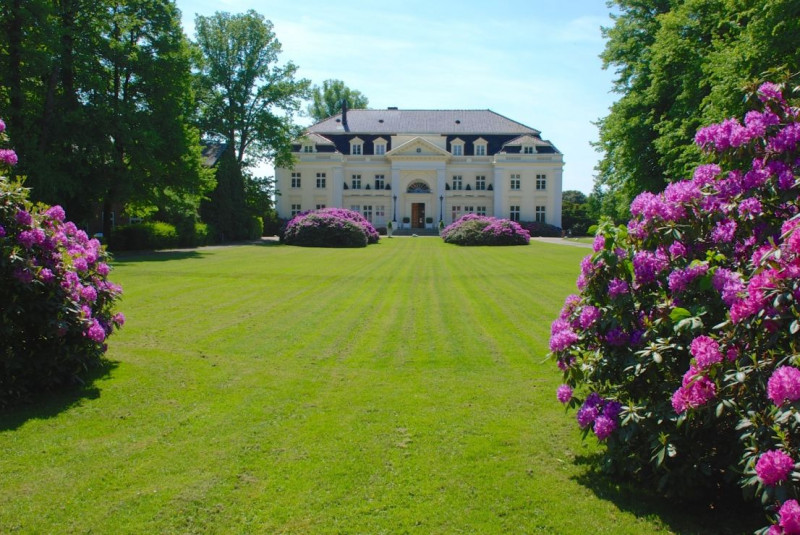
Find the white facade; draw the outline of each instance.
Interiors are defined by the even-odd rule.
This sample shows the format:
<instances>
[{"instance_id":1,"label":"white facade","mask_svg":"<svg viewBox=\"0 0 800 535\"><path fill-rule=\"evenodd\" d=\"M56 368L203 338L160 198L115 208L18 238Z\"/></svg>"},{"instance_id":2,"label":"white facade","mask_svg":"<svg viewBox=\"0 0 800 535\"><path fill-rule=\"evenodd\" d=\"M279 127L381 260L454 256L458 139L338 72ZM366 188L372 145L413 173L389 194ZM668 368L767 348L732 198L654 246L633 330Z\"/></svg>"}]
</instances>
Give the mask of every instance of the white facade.
<instances>
[{"instance_id":1,"label":"white facade","mask_svg":"<svg viewBox=\"0 0 800 535\"><path fill-rule=\"evenodd\" d=\"M446 225L468 212L522 221L539 221L560 227L563 156L553 145L541 139L538 132L486 110L451 111L391 110L351 110L310 127L306 137L294 146L296 162L292 169L276 168L277 208L279 217L290 218L298 212L327 207L340 207L359 211L377 227L385 227L390 220L396 228L420 228L436 226L441 219ZM419 132L401 130L405 126L428 130ZM433 126L442 132L431 132ZM451 120L453 116L465 118Z\"/></svg>"}]
</instances>

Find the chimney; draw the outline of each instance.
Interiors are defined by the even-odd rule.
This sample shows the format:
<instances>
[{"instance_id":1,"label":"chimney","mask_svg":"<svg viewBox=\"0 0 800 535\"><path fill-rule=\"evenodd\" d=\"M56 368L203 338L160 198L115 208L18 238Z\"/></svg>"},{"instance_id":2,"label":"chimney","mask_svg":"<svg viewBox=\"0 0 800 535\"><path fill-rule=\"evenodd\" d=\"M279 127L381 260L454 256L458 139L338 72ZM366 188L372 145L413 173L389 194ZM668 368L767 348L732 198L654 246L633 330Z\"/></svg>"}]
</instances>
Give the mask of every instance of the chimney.
<instances>
[{"instance_id":1,"label":"chimney","mask_svg":"<svg viewBox=\"0 0 800 535\"><path fill-rule=\"evenodd\" d=\"M342 99L342 124L345 131L349 131L349 129L347 119L347 101L346 99Z\"/></svg>"}]
</instances>

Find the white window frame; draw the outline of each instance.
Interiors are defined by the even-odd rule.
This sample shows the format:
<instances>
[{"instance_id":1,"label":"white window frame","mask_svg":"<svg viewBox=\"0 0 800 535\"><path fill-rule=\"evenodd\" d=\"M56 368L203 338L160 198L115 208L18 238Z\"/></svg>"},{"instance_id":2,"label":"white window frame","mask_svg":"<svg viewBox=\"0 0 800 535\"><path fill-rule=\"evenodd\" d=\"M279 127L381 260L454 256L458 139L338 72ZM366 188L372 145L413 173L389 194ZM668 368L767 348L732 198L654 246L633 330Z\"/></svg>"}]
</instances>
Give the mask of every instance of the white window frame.
<instances>
[{"instance_id":1,"label":"white window frame","mask_svg":"<svg viewBox=\"0 0 800 535\"><path fill-rule=\"evenodd\" d=\"M484 175L477 175L475 181L475 189L478 191L485 191L486 189L486 176Z\"/></svg>"},{"instance_id":2,"label":"white window frame","mask_svg":"<svg viewBox=\"0 0 800 535\"><path fill-rule=\"evenodd\" d=\"M486 206L477 206L476 209L476 215L482 216L486 216L487 212L487 210Z\"/></svg>"},{"instance_id":3,"label":"white window frame","mask_svg":"<svg viewBox=\"0 0 800 535\"><path fill-rule=\"evenodd\" d=\"M452 189L455 190L463 190L463 176L461 175L453 175L452 178Z\"/></svg>"},{"instance_id":4,"label":"white window frame","mask_svg":"<svg viewBox=\"0 0 800 535\"><path fill-rule=\"evenodd\" d=\"M363 155L363 147L364 141L357 137L350 140L350 154L353 155L359 155L357 156Z\"/></svg>"},{"instance_id":5,"label":"white window frame","mask_svg":"<svg viewBox=\"0 0 800 535\"><path fill-rule=\"evenodd\" d=\"M517 191L517 190L521 190L521 175L519 174L511 174L510 177L509 185L509 189Z\"/></svg>"},{"instance_id":6,"label":"white window frame","mask_svg":"<svg viewBox=\"0 0 800 535\"><path fill-rule=\"evenodd\" d=\"M542 191L547 189L547 175L545 174L536 174L536 190Z\"/></svg>"},{"instance_id":7,"label":"white window frame","mask_svg":"<svg viewBox=\"0 0 800 535\"><path fill-rule=\"evenodd\" d=\"M546 223L546 205L537 205L535 208L535 221L537 222Z\"/></svg>"},{"instance_id":8,"label":"white window frame","mask_svg":"<svg viewBox=\"0 0 800 535\"><path fill-rule=\"evenodd\" d=\"M451 222L454 222L461 217L462 213L462 209L460 205L453 205L451 208L451 215L452 219Z\"/></svg>"},{"instance_id":9,"label":"white window frame","mask_svg":"<svg viewBox=\"0 0 800 535\"><path fill-rule=\"evenodd\" d=\"M355 174L351 175L351 189L356 190L358 190L362 189L362 175L360 174Z\"/></svg>"},{"instance_id":10,"label":"white window frame","mask_svg":"<svg viewBox=\"0 0 800 535\"><path fill-rule=\"evenodd\" d=\"M451 141L451 154L454 156L464 156L464 148L465 142L457 138Z\"/></svg>"},{"instance_id":11,"label":"white window frame","mask_svg":"<svg viewBox=\"0 0 800 535\"><path fill-rule=\"evenodd\" d=\"M293 218L299 213L302 211L301 204L292 204L290 205L290 209L291 217Z\"/></svg>"},{"instance_id":12,"label":"white window frame","mask_svg":"<svg viewBox=\"0 0 800 535\"><path fill-rule=\"evenodd\" d=\"M316 188L319 189L325 189L326 187L326 173L316 173Z\"/></svg>"},{"instance_id":13,"label":"white window frame","mask_svg":"<svg viewBox=\"0 0 800 535\"><path fill-rule=\"evenodd\" d=\"M473 143L473 151L475 156L486 156L488 153L488 142L482 138L478 138Z\"/></svg>"},{"instance_id":14,"label":"white window frame","mask_svg":"<svg viewBox=\"0 0 800 535\"><path fill-rule=\"evenodd\" d=\"M522 147L522 153L525 154L535 154L535 149L532 145L527 145Z\"/></svg>"},{"instance_id":15,"label":"white window frame","mask_svg":"<svg viewBox=\"0 0 800 535\"><path fill-rule=\"evenodd\" d=\"M520 220L520 216L521 212L520 209L520 205L510 205L509 210L509 219L512 221L519 222Z\"/></svg>"},{"instance_id":16,"label":"white window frame","mask_svg":"<svg viewBox=\"0 0 800 535\"><path fill-rule=\"evenodd\" d=\"M313 145L305 144L307 145L303 145L302 150L303 153L313 153L314 151L314 145Z\"/></svg>"},{"instance_id":17,"label":"white window frame","mask_svg":"<svg viewBox=\"0 0 800 535\"><path fill-rule=\"evenodd\" d=\"M297 189L302 187L301 177L301 173L299 172L292 172L291 175L291 188Z\"/></svg>"},{"instance_id":18,"label":"white window frame","mask_svg":"<svg viewBox=\"0 0 800 535\"><path fill-rule=\"evenodd\" d=\"M371 223L373 220L373 206L371 205L364 205L363 207L362 214L365 219Z\"/></svg>"},{"instance_id":19,"label":"white window frame","mask_svg":"<svg viewBox=\"0 0 800 535\"><path fill-rule=\"evenodd\" d=\"M326 205L324 204L316 204L316 210L321 210L326 208Z\"/></svg>"},{"instance_id":20,"label":"white window frame","mask_svg":"<svg viewBox=\"0 0 800 535\"><path fill-rule=\"evenodd\" d=\"M377 190L384 190L385 188L385 175L383 174L375 174L374 181L374 188Z\"/></svg>"}]
</instances>

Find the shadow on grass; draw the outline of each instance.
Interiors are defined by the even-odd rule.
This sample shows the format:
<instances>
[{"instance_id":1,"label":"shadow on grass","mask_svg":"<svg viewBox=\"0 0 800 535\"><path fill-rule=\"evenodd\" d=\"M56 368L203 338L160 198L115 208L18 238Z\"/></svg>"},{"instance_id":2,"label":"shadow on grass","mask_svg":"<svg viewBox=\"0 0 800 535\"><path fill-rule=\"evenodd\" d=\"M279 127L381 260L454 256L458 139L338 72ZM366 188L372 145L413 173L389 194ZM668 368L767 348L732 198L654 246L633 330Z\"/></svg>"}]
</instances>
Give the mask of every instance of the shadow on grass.
<instances>
[{"instance_id":1,"label":"shadow on grass","mask_svg":"<svg viewBox=\"0 0 800 535\"><path fill-rule=\"evenodd\" d=\"M186 250L145 251L113 253L113 259L112 263L115 265L122 265L146 262L161 262L194 258L201 258L208 254L196 249L188 249Z\"/></svg>"},{"instance_id":2,"label":"shadow on grass","mask_svg":"<svg viewBox=\"0 0 800 535\"><path fill-rule=\"evenodd\" d=\"M714 504L667 499L632 482L620 481L600 471L601 454L576 456L575 464L586 467L586 472L574 478L578 483L592 491L600 499L612 502L621 510L642 518L658 519L666 525L671 532L682 534L699 534L736 535L744 533L751 533L767 524L766 519L758 503L744 501L740 495L726 497L724 501Z\"/></svg>"},{"instance_id":3,"label":"shadow on grass","mask_svg":"<svg viewBox=\"0 0 800 535\"><path fill-rule=\"evenodd\" d=\"M94 384L97 380L108 377L119 363L104 359L99 366L89 371L81 377L79 382L59 390L45 393L37 400L0 410L0 432L15 430L21 426L29 420L38 420L52 418L64 411L76 406L80 406L84 400L98 399L100 395L100 389Z\"/></svg>"}]
</instances>

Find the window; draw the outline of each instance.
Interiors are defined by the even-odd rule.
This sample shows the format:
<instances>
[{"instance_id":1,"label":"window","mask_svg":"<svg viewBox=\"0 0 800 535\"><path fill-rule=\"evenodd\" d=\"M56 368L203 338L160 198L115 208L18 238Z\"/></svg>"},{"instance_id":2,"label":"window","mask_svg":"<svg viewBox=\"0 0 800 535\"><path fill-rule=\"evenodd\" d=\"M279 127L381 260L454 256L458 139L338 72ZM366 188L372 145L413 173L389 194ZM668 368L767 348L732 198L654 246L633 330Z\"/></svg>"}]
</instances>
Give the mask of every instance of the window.
<instances>
[{"instance_id":1,"label":"window","mask_svg":"<svg viewBox=\"0 0 800 535\"><path fill-rule=\"evenodd\" d=\"M545 190L546 188L546 175L544 174L537 174L536 177L536 190Z\"/></svg>"},{"instance_id":2,"label":"window","mask_svg":"<svg viewBox=\"0 0 800 535\"><path fill-rule=\"evenodd\" d=\"M326 173L317 173L316 176L316 187L319 188L326 188Z\"/></svg>"},{"instance_id":3,"label":"window","mask_svg":"<svg viewBox=\"0 0 800 535\"><path fill-rule=\"evenodd\" d=\"M475 211L473 206L465 206L464 209L464 213L468 214L475 213Z\"/></svg>"},{"instance_id":4,"label":"window","mask_svg":"<svg viewBox=\"0 0 800 535\"><path fill-rule=\"evenodd\" d=\"M484 144L478 144L480 145L475 145L475 155L478 156L485 156L486 154L486 145Z\"/></svg>"},{"instance_id":5,"label":"window","mask_svg":"<svg viewBox=\"0 0 800 535\"><path fill-rule=\"evenodd\" d=\"M362 214L365 219L367 219L367 221L372 222L373 213L372 206L373 205L364 205Z\"/></svg>"},{"instance_id":6,"label":"window","mask_svg":"<svg viewBox=\"0 0 800 535\"><path fill-rule=\"evenodd\" d=\"M375 208L375 217L379 219L383 219L385 216L385 206L383 205L377 205Z\"/></svg>"},{"instance_id":7,"label":"window","mask_svg":"<svg viewBox=\"0 0 800 535\"><path fill-rule=\"evenodd\" d=\"M355 212L360 212L360 205L351 205L349 209Z\"/></svg>"},{"instance_id":8,"label":"window","mask_svg":"<svg viewBox=\"0 0 800 535\"><path fill-rule=\"evenodd\" d=\"M509 219L512 221L519 222L520 220L520 206L518 205L512 205L511 204L509 214L510 212Z\"/></svg>"},{"instance_id":9,"label":"window","mask_svg":"<svg viewBox=\"0 0 800 535\"><path fill-rule=\"evenodd\" d=\"M477 206L476 214L482 216L486 216L487 212L486 206Z\"/></svg>"},{"instance_id":10,"label":"window","mask_svg":"<svg viewBox=\"0 0 800 535\"><path fill-rule=\"evenodd\" d=\"M304 145L303 148L303 152L306 153L313 153L314 151L314 146L310 145Z\"/></svg>"},{"instance_id":11,"label":"window","mask_svg":"<svg viewBox=\"0 0 800 535\"><path fill-rule=\"evenodd\" d=\"M386 145L384 144L375 144L374 147L374 153L377 155L385 155L386 151Z\"/></svg>"},{"instance_id":12,"label":"window","mask_svg":"<svg viewBox=\"0 0 800 535\"><path fill-rule=\"evenodd\" d=\"M352 189L361 189L361 175L359 174L355 174L353 175L352 176L351 185Z\"/></svg>"},{"instance_id":13,"label":"window","mask_svg":"<svg viewBox=\"0 0 800 535\"><path fill-rule=\"evenodd\" d=\"M301 212L301 205L299 204L291 204L291 217L295 217L297 214Z\"/></svg>"},{"instance_id":14,"label":"window","mask_svg":"<svg viewBox=\"0 0 800 535\"><path fill-rule=\"evenodd\" d=\"M546 222L546 215L545 206L541 205L535 207L535 221L538 222L542 222L542 223Z\"/></svg>"},{"instance_id":15,"label":"window","mask_svg":"<svg viewBox=\"0 0 800 535\"><path fill-rule=\"evenodd\" d=\"M452 211L451 209L452 215L452 220L453 222L457 220L460 217L461 213L461 207L459 206L452 206Z\"/></svg>"},{"instance_id":16,"label":"window","mask_svg":"<svg viewBox=\"0 0 800 535\"><path fill-rule=\"evenodd\" d=\"M464 153L464 142L459 139L455 139L451 141L451 153L455 156L462 156Z\"/></svg>"},{"instance_id":17,"label":"window","mask_svg":"<svg viewBox=\"0 0 800 535\"><path fill-rule=\"evenodd\" d=\"M486 177L483 175L478 175L477 177L476 175L475 185L475 189L478 190L486 190Z\"/></svg>"},{"instance_id":18,"label":"window","mask_svg":"<svg viewBox=\"0 0 800 535\"><path fill-rule=\"evenodd\" d=\"M301 173L297 172L292 172L291 175L291 188L300 188L301 186Z\"/></svg>"},{"instance_id":19,"label":"window","mask_svg":"<svg viewBox=\"0 0 800 535\"><path fill-rule=\"evenodd\" d=\"M461 190L463 189L463 185L462 176L460 175L454 175L452 178L452 189L455 190Z\"/></svg>"},{"instance_id":20,"label":"window","mask_svg":"<svg viewBox=\"0 0 800 535\"><path fill-rule=\"evenodd\" d=\"M321 210L327 207L326 206L325 204L324 204L316 204L316 210Z\"/></svg>"},{"instance_id":21,"label":"window","mask_svg":"<svg viewBox=\"0 0 800 535\"><path fill-rule=\"evenodd\" d=\"M377 174L376 173L375 178L374 186L376 190L380 190L384 189L385 185L385 175L381 174Z\"/></svg>"},{"instance_id":22,"label":"window","mask_svg":"<svg viewBox=\"0 0 800 535\"><path fill-rule=\"evenodd\" d=\"M521 183L520 174L511 174L510 179L510 189L513 190L520 190L521 188Z\"/></svg>"},{"instance_id":23,"label":"window","mask_svg":"<svg viewBox=\"0 0 800 535\"><path fill-rule=\"evenodd\" d=\"M363 140L357 137L350 140L350 155L363 155Z\"/></svg>"},{"instance_id":24,"label":"window","mask_svg":"<svg viewBox=\"0 0 800 535\"><path fill-rule=\"evenodd\" d=\"M534 147L532 146L524 146L523 149L523 154L534 154Z\"/></svg>"}]
</instances>

